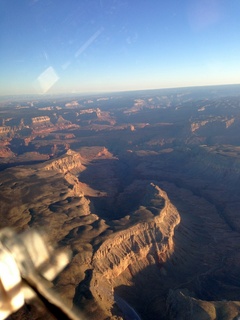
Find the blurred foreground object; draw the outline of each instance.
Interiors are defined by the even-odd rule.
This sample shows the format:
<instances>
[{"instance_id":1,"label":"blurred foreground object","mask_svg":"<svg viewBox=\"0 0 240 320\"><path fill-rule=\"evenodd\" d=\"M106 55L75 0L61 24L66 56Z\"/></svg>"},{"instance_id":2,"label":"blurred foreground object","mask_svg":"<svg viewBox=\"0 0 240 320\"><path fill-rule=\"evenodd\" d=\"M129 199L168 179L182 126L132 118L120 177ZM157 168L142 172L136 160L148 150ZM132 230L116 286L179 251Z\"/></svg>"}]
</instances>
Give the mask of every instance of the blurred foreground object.
<instances>
[{"instance_id":1,"label":"blurred foreground object","mask_svg":"<svg viewBox=\"0 0 240 320\"><path fill-rule=\"evenodd\" d=\"M67 307L60 297L52 290L50 281L54 279L65 267L70 261L71 256L68 252L56 251L45 241L44 236L35 230L30 230L17 235L12 229L7 228L0 231L0 320L4 319L14 312L21 308L25 302L29 302L35 297L39 298L49 311L58 319L80 319L78 314Z\"/></svg>"}]
</instances>

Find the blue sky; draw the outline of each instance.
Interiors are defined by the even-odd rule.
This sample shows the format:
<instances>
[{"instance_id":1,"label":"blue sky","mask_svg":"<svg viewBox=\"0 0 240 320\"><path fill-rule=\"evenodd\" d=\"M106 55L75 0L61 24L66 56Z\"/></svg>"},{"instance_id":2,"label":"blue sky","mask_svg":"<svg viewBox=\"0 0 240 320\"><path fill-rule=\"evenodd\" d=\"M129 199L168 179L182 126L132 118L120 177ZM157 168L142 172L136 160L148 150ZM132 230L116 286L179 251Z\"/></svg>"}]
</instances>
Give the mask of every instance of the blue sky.
<instances>
[{"instance_id":1,"label":"blue sky","mask_svg":"<svg viewBox=\"0 0 240 320\"><path fill-rule=\"evenodd\" d=\"M240 83L240 1L234 0L132 0L0 0L0 95L11 94L93 92L115 91L205 85Z\"/></svg>"}]
</instances>

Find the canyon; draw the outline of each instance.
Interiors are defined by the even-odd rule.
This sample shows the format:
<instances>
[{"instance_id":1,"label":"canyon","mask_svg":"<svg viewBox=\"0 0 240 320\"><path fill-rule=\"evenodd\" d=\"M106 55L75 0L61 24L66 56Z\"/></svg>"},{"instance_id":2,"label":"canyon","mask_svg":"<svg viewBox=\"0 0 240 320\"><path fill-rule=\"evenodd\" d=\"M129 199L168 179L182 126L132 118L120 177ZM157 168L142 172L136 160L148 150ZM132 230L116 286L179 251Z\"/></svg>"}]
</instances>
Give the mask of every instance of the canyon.
<instances>
[{"instance_id":1,"label":"canyon","mask_svg":"<svg viewBox=\"0 0 240 320\"><path fill-rule=\"evenodd\" d=\"M76 305L87 319L128 319L132 313L140 319L236 319L240 314L239 250L240 236L240 221L238 213L240 202L240 161L238 129L239 125L239 96L235 93L210 88L205 91L176 89L157 92L137 92L106 97L94 96L90 97L29 102L23 101L21 105L28 108L9 108L7 101L0 109L3 129L0 133L1 142L0 187L1 228L12 226L18 232L32 228L39 228L47 234L50 242L61 248L69 249L74 253L70 263L54 282L54 286L69 306ZM11 317L15 319L52 319L45 311L32 306L23 308Z\"/></svg>"}]
</instances>

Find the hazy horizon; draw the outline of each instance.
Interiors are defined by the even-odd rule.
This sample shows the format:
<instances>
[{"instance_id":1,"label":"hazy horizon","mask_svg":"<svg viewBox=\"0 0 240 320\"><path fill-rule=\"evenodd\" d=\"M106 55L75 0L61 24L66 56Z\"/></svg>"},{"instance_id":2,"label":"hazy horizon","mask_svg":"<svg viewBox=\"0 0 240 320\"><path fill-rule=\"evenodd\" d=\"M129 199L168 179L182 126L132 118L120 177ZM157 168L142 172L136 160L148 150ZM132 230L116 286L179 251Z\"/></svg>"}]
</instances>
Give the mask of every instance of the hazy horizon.
<instances>
[{"instance_id":1,"label":"hazy horizon","mask_svg":"<svg viewBox=\"0 0 240 320\"><path fill-rule=\"evenodd\" d=\"M53 92L39 93L31 93L11 94L7 94L1 95L0 93L0 99L9 98L17 98L15 99L26 97L26 98L35 97L39 98L41 97L45 98L56 97L67 97L67 96L71 97L82 96L82 97L100 95L118 94L144 92L149 92L149 93L157 91L174 90L188 90L186 89L192 90L196 89L196 90L205 88L208 89L214 88L215 89L220 89L234 87L240 87L240 83L235 83L237 84L230 84L208 85L196 86L174 87L159 88L147 89L125 90L114 91L84 92L67 92L57 93Z\"/></svg>"}]
</instances>

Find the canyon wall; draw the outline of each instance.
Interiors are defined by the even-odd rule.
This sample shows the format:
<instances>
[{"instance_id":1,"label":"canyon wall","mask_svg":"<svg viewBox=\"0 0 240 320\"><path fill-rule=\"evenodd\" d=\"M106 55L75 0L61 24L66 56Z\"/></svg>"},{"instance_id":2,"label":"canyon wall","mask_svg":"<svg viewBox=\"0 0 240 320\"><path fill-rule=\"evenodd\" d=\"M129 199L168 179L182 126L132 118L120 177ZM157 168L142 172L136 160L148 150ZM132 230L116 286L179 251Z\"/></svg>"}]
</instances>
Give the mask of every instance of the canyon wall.
<instances>
[{"instance_id":1,"label":"canyon wall","mask_svg":"<svg viewBox=\"0 0 240 320\"><path fill-rule=\"evenodd\" d=\"M152 265L157 265L160 271L162 265L169 259L174 251L174 235L175 229L180 222L180 216L177 210L170 201L166 193L157 186L151 183L147 187L145 196L142 200L139 209L148 213L144 220L137 213L137 209L134 218L129 216L129 221L123 228L123 230L115 232L106 239L95 252L93 255L91 266L92 270L92 275L89 287L94 299L109 316L113 313L111 310L114 304L115 298L115 288L119 286L131 283L133 278L141 271Z\"/></svg>"}]
</instances>

